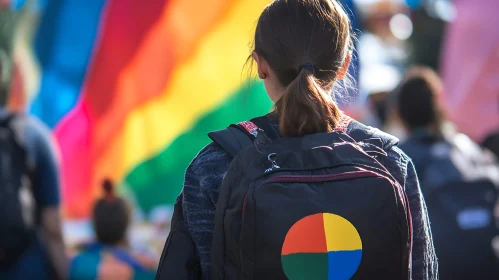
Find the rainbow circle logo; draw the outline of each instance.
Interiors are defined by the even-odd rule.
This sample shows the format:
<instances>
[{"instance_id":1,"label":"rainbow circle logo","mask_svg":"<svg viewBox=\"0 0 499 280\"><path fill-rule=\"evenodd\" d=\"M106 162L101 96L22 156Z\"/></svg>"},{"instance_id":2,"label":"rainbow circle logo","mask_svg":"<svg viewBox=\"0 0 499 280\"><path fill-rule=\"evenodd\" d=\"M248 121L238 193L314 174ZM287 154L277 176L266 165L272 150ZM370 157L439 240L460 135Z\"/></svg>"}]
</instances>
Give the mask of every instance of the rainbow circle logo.
<instances>
[{"instance_id":1,"label":"rainbow circle logo","mask_svg":"<svg viewBox=\"0 0 499 280\"><path fill-rule=\"evenodd\" d=\"M318 213L303 218L294 224L289 230L285 238L281 253L281 261L284 272L289 280L318 280L322 279L333 280L348 280L355 274L361 262L362 256L362 242L358 232L354 226L347 220L341 216L329 213Z\"/></svg>"}]
</instances>

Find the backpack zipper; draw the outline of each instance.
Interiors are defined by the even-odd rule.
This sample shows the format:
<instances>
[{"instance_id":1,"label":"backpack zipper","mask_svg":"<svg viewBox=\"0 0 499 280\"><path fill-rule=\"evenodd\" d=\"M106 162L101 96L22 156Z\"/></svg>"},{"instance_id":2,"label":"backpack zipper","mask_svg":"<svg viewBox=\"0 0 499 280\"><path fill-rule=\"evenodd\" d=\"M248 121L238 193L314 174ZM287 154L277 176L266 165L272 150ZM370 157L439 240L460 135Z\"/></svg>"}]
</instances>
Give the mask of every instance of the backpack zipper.
<instances>
[{"instance_id":1,"label":"backpack zipper","mask_svg":"<svg viewBox=\"0 0 499 280\"><path fill-rule=\"evenodd\" d=\"M379 177L380 175L374 172L365 170L360 170L358 171L346 172L337 174L319 175L285 175L277 176L270 178L263 182L263 184L270 183L284 183L288 182L303 183L311 183L324 182L344 180L360 178Z\"/></svg>"}]
</instances>

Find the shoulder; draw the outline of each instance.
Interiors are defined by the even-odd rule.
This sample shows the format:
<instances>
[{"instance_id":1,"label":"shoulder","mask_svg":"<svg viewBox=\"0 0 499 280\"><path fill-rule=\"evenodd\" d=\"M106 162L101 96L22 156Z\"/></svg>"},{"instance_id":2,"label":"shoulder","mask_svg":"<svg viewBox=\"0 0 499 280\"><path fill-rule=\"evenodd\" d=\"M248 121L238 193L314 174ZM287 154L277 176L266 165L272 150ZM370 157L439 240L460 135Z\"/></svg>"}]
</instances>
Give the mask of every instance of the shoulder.
<instances>
[{"instance_id":1,"label":"shoulder","mask_svg":"<svg viewBox=\"0 0 499 280\"><path fill-rule=\"evenodd\" d=\"M192 161L187 170L196 175L201 176L205 174L211 174L215 173L226 172L231 160L230 156L217 144L212 142L203 148L196 156Z\"/></svg>"},{"instance_id":2,"label":"shoulder","mask_svg":"<svg viewBox=\"0 0 499 280\"><path fill-rule=\"evenodd\" d=\"M362 141L369 139L377 141L376 145L380 145L386 152L387 156L384 162L386 168L399 183L404 187L407 183L408 170L412 167L412 160L398 147L399 139L394 136L377 129L363 124L354 120L353 119L347 129L346 133L357 141Z\"/></svg>"},{"instance_id":3,"label":"shoulder","mask_svg":"<svg viewBox=\"0 0 499 280\"><path fill-rule=\"evenodd\" d=\"M387 152L387 158L391 161L392 161L398 165L405 166L406 168L409 164L413 164L411 159L401 148L397 146L392 146Z\"/></svg>"},{"instance_id":4,"label":"shoulder","mask_svg":"<svg viewBox=\"0 0 499 280\"><path fill-rule=\"evenodd\" d=\"M51 132L49 128L35 116L23 114L13 116L15 117L12 120L12 124L17 133L17 131L24 136L28 136L39 139L46 139L51 137Z\"/></svg>"},{"instance_id":5,"label":"shoulder","mask_svg":"<svg viewBox=\"0 0 499 280\"><path fill-rule=\"evenodd\" d=\"M141 265L144 270L149 271L154 270L157 266L158 264L156 258L153 257L147 254L135 252L131 254L134 259L135 260Z\"/></svg>"},{"instance_id":6,"label":"shoulder","mask_svg":"<svg viewBox=\"0 0 499 280\"><path fill-rule=\"evenodd\" d=\"M407 192L418 192L419 188L419 182L416 173L415 167L413 162L411 158L404 153L398 146L393 146L387 153L387 159L385 162L385 166L390 173L399 183Z\"/></svg>"},{"instance_id":7,"label":"shoulder","mask_svg":"<svg viewBox=\"0 0 499 280\"><path fill-rule=\"evenodd\" d=\"M367 139L374 139L379 141L381 148L387 151L392 147L399 143L399 139L396 137L373 127L365 125L355 120L351 120L345 132L356 141L363 141Z\"/></svg>"},{"instance_id":8,"label":"shoulder","mask_svg":"<svg viewBox=\"0 0 499 280\"><path fill-rule=\"evenodd\" d=\"M97 272L99 264L100 264L101 260L100 254L86 250L79 254L74 257L71 261L70 266L70 279L75 280L80 280L93 279L97 276Z\"/></svg>"},{"instance_id":9,"label":"shoulder","mask_svg":"<svg viewBox=\"0 0 499 280\"><path fill-rule=\"evenodd\" d=\"M88 249L84 249L84 250L80 252L72 258L71 263L71 265L80 265L84 264L86 265L91 264L95 264L99 263L101 259L99 251L92 250Z\"/></svg>"},{"instance_id":10,"label":"shoulder","mask_svg":"<svg viewBox=\"0 0 499 280\"><path fill-rule=\"evenodd\" d=\"M51 130L36 117L22 113L15 113L12 117L9 123L9 127L13 132L17 142L26 150L27 156L28 164L34 168L40 165L58 166L59 160L60 158L56 143L53 137ZM10 113L5 110L0 110L0 117L5 118Z\"/></svg>"},{"instance_id":11,"label":"shoulder","mask_svg":"<svg viewBox=\"0 0 499 280\"><path fill-rule=\"evenodd\" d=\"M184 209L185 211L185 203L188 202L194 203L200 205L206 203L199 200L202 199L208 199L214 204L217 200L220 186L231 162L230 156L218 145L214 143L210 143L199 152L188 167L185 174L184 187L182 192L183 196Z\"/></svg>"},{"instance_id":12,"label":"shoulder","mask_svg":"<svg viewBox=\"0 0 499 280\"><path fill-rule=\"evenodd\" d=\"M50 129L36 117L28 115L18 115L12 120L12 125L17 134L18 134L22 144L23 144L30 154L34 154L35 158L39 155L50 156L56 156L57 151L54 139Z\"/></svg>"}]
</instances>

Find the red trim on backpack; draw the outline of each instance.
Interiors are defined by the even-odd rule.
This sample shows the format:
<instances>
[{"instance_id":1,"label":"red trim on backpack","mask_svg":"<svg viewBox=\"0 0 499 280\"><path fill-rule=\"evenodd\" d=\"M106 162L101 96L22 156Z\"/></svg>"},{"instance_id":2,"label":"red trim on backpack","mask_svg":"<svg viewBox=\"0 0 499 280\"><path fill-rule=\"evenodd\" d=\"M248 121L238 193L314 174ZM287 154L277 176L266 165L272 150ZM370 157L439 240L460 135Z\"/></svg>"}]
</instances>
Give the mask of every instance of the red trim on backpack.
<instances>
[{"instance_id":1,"label":"red trim on backpack","mask_svg":"<svg viewBox=\"0 0 499 280\"><path fill-rule=\"evenodd\" d=\"M246 130L247 132L256 137L258 132L259 127L252 122L250 121L243 121L245 122L240 122L238 125Z\"/></svg>"}]
</instances>

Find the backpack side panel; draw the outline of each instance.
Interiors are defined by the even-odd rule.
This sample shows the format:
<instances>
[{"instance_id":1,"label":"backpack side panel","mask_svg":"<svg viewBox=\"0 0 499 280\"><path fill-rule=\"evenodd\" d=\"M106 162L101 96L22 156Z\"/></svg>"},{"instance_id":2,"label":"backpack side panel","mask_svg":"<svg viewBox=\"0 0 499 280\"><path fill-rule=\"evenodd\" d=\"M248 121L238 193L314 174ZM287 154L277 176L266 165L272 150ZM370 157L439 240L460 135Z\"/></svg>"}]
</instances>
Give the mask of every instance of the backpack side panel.
<instances>
[{"instance_id":1,"label":"backpack side panel","mask_svg":"<svg viewBox=\"0 0 499 280\"><path fill-rule=\"evenodd\" d=\"M229 167L227 174L224 178L221 186L216 208L215 219L215 227L213 231L212 252L212 279L237 279L237 275L240 270L238 241L242 220L242 213L244 197L249 185L249 181L244 173L245 167L245 160L236 160L242 155L238 155Z\"/></svg>"}]
</instances>

